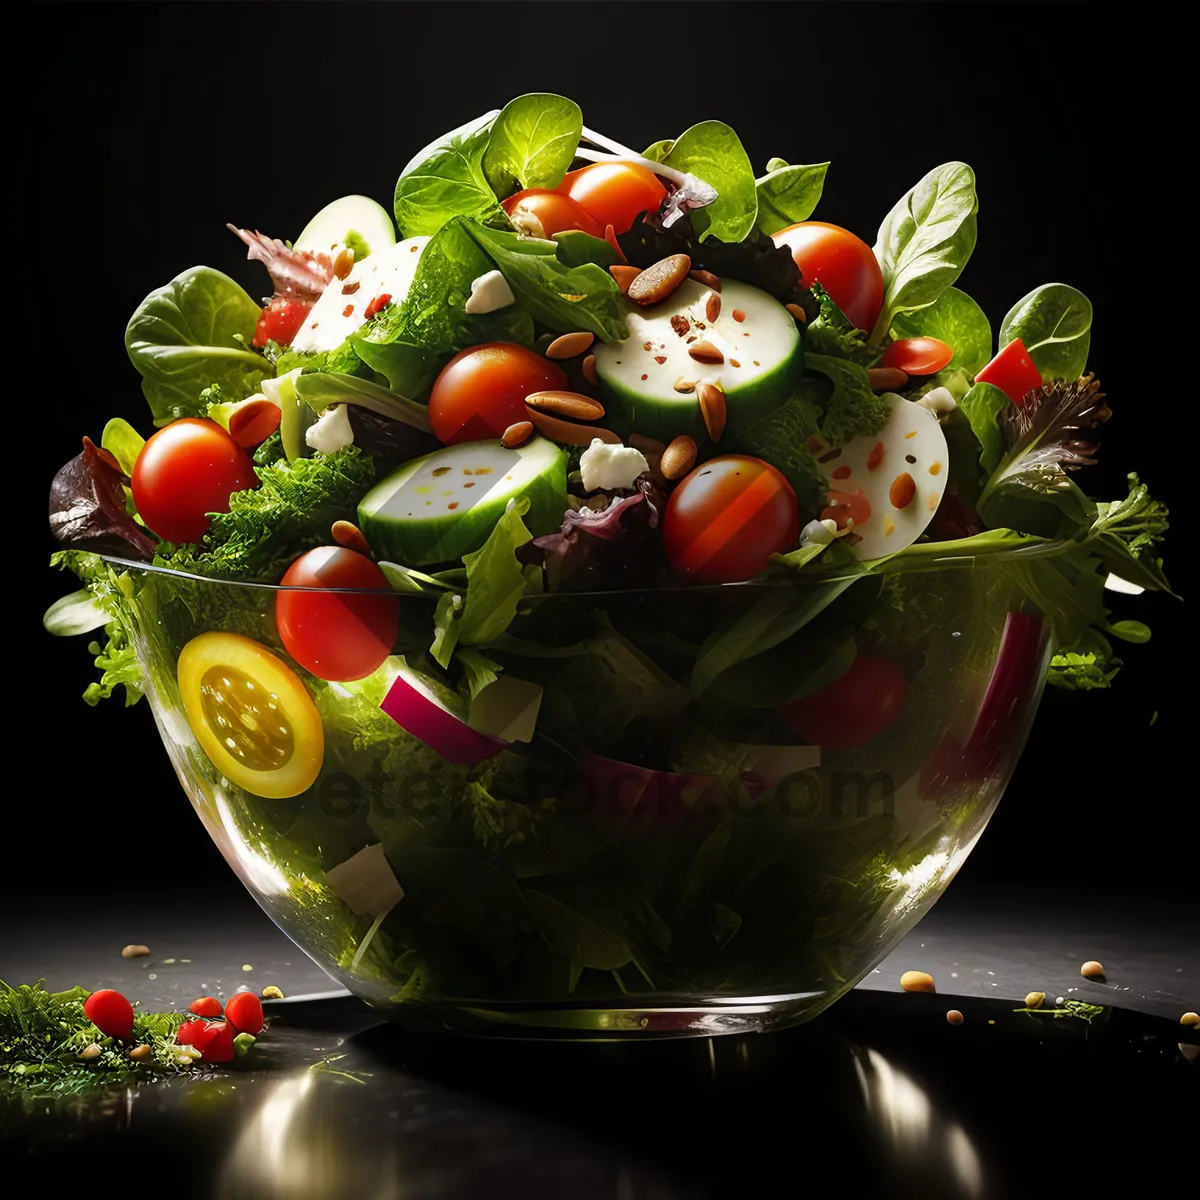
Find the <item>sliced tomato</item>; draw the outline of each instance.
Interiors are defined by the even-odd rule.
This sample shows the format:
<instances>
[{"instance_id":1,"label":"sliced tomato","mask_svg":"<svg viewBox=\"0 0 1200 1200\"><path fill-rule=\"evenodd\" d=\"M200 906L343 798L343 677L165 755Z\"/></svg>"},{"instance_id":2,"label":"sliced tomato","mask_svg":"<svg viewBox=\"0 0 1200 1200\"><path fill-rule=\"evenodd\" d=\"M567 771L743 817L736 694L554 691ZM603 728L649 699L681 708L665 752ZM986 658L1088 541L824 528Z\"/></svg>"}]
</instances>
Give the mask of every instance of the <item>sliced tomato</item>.
<instances>
[{"instance_id":1,"label":"sliced tomato","mask_svg":"<svg viewBox=\"0 0 1200 1200\"><path fill-rule=\"evenodd\" d=\"M907 694L908 680L900 666L892 659L859 655L846 672L833 683L780 709L780 715L788 725L807 741L830 753L864 747L889 728L903 712Z\"/></svg>"},{"instance_id":2,"label":"sliced tomato","mask_svg":"<svg viewBox=\"0 0 1200 1200\"><path fill-rule=\"evenodd\" d=\"M748 580L766 568L772 555L794 548L800 525L797 499L787 479L772 465L750 456L728 455L712 459L692 471L672 493L664 519L664 549L673 572L699 584L719 584Z\"/></svg>"},{"instance_id":3,"label":"sliced tomato","mask_svg":"<svg viewBox=\"0 0 1200 1200\"><path fill-rule=\"evenodd\" d=\"M890 344L885 352L881 366L900 369L911 375L929 375L941 370L953 359L953 348L939 339L922 336L900 339Z\"/></svg>"},{"instance_id":4,"label":"sliced tomato","mask_svg":"<svg viewBox=\"0 0 1200 1200\"><path fill-rule=\"evenodd\" d=\"M325 756L322 720L301 679L274 653L249 638L229 632L208 632L191 639L180 653L177 670L180 694L191 730L218 772L253 795L269 798L287 798L303 792L315 781Z\"/></svg>"},{"instance_id":5,"label":"sliced tomato","mask_svg":"<svg viewBox=\"0 0 1200 1200\"><path fill-rule=\"evenodd\" d=\"M276 597L275 614L280 637L289 654L309 672L328 681L344 682L364 678L377 670L391 653L399 628L399 600L379 567L363 554L343 546L326 546L308 551L288 568ZM379 594L362 594L368 590Z\"/></svg>"},{"instance_id":6,"label":"sliced tomato","mask_svg":"<svg viewBox=\"0 0 1200 1200\"><path fill-rule=\"evenodd\" d=\"M1015 405L1020 407L1028 393L1041 387L1042 381L1041 372L1033 362L1020 339L1014 339L999 352L989 363L976 374L976 381L992 384L1006 393Z\"/></svg>"},{"instance_id":7,"label":"sliced tomato","mask_svg":"<svg viewBox=\"0 0 1200 1200\"><path fill-rule=\"evenodd\" d=\"M656 213L668 192L654 173L638 164L622 162L600 162L568 173L558 189L580 205L602 227L612 225L616 233L626 233L641 212Z\"/></svg>"},{"instance_id":8,"label":"sliced tomato","mask_svg":"<svg viewBox=\"0 0 1200 1200\"><path fill-rule=\"evenodd\" d=\"M502 202L502 206L518 230L531 236L548 238L565 231L579 230L596 237L603 237L603 228L580 204L561 192L544 189L530 189L517 193Z\"/></svg>"},{"instance_id":9,"label":"sliced tomato","mask_svg":"<svg viewBox=\"0 0 1200 1200\"><path fill-rule=\"evenodd\" d=\"M288 346L299 331L312 308L312 304L287 297L277 296L263 310L257 323L252 345L259 348L265 347L270 340L284 346Z\"/></svg>"}]
</instances>

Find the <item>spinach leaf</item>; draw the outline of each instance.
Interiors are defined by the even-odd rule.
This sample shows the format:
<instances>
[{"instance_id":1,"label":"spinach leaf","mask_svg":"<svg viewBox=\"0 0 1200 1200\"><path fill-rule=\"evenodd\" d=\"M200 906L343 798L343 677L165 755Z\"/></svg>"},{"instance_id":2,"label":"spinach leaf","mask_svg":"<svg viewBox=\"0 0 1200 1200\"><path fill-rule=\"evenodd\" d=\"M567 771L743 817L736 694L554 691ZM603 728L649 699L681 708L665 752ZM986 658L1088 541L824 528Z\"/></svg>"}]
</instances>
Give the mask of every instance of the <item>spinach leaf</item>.
<instances>
[{"instance_id":1,"label":"spinach leaf","mask_svg":"<svg viewBox=\"0 0 1200 1200\"><path fill-rule=\"evenodd\" d=\"M529 347L533 341L533 322L526 308L516 304L484 314L468 314L464 307L475 279L493 269L493 263L477 244L464 218L452 218L435 234L422 253L414 280L402 305L390 307L351 339L358 354L371 368L386 376L395 391L410 397L422 395L446 359L464 348L490 341L512 341Z\"/></svg>"},{"instance_id":2,"label":"spinach leaf","mask_svg":"<svg viewBox=\"0 0 1200 1200\"><path fill-rule=\"evenodd\" d=\"M206 407L199 394L213 383L238 400L255 391L261 378L272 373L265 359L250 348L262 308L233 279L210 267L198 266L185 271L144 299L129 321L124 340L131 361L142 376L142 389L158 426L182 416L202 416Z\"/></svg>"},{"instance_id":3,"label":"spinach leaf","mask_svg":"<svg viewBox=\"0 0 1200 1200\"><path fill-rule=\"evenodd\" d=\"M556 242L521 238L515 232L490 228L476 221L465 223L465 228L502 274L514 293L534 317L554 332L589 331L606 341L618 341L627 336L619 287L610 272L592 262L570 267L558 258Z\"/></svg>"},{"instance_id":4,"label":"spinach leaf","mask_svg":"<svg viewBox=\"0 0 1200 1200\"><path fill-rule=\"evenodd\" d=\"M397 181L394 197L394 213L401 238L434 234L453 216L470 216L484 218L503 217L503 213L484 173L483 160L488 144L492 118L489 114L455 130L423 152L419 162L410 163Z\"/></svg>"},{"instance_id":5,"label":"spinach leaf","mask_svg":"<svg viewBox=\"0 0 1200 1200\"><path fill-rule=\"evenodd\" d=\"M548 946L570 962L576 970L583 968L617 970L629 963L632 957L631 951L622 938L604 927L598 921L542 891L526 887L524 894L533 922Z\"/></svg>"},{"instance_id":6,"label":"spinach leaf","mask_svg":"<svg viewBox=\"0 0 1200 1200\"><path fill-rule=\"evenodd\" d=\"M1093 312L1091 303L1083 293L1066 284L1050 283L1035 289L1016 303L1005 316L1000 329L999 344L1000 349L1019 338L1045 380L1078 378L1086 369Z\"/></svg>"},{"instance_id":7,"label":"spinach leaf","mask_svg":"<svg viewBox=\"0 0 1200 1200\"><path fill-rule=\"evenodd\" d=\"M882 270L885 292L883 307L868 342L873 348L881 345L897 315L930 306L959 277L975 246L977 231L976 215L978 206L973 169L961 162L951 162L931 171L895 205L881 225L874 249Z\"/></svg>"},{"instance_id":8,"label":"spinach leaf","mask_svg":"<svg viewBox=\"0 0 1200 1200\"><path fill-rule=\"evenodd\" d=\"M1005 451L1004 442L999 423L999 414L1011 404L1008 395L997 387L987 383L977 383L959 402L959 407L965 415L980 446L979 463L989 476L995 471Z\"/></svg>"},{"instance_id":9,"label":"spinach leaf","mask_svg":"<svg viewBox=\"0 0 1200 1200\"><path fill-rule=\"evenodd\" d=\"M503 197L524 188L555 188L560 184L575 155L582 131L582 111L575 102L554 94L533 93L518 97L507 104L491 126L490 136L482 161L484 173L495 195Z\"/></svg>"},{"instance_id":10,"label":"spinach leaf","mask_svg":"<svg viewBox=\"0 0 1200 1200\"><path fill-rule=\"evenodd\" d=\"M740 242L754 229L758 208L755 179L750 161L736 133L727 125L718 121L705 121L689 128L674 142L665 160L666 165L692 174L712 186L719 193L714 203L691 212L691 223L702 242L710 238L726 242Z\"/></svg>"},{"instance_id":11,"label":"spinach leaf","mask_svg":"<svg viewBox=\"0 0 1200 1200\"><path fill-rule=\"evenodd\" d=\"M295 391L314 413L320 413L331 404L344 403L358 406L426 433L431 432L427 407L368 380L355 376L318 372L299 375L295 380Z\"/></svg>"},{"instance_id":12,"label":"spinach leaf","mask_svg":"<svg viewBox=\"0 0 1200 1200\"><path fill-rule=\"evenodd\" d=\"M655 162L665 163L675 143L675 139L661 139L647 147L641 156Z\"/></svg>"},{"instance_id":13,"label":"spinach leaf","mask_svg":"<svg viewBox=\"0 0 1200 1200\"><path fill-rule=\"evenodd\" d=\"M809 219L820 199L829 163L806 165L790 165L780 159L772 159L768 164L767 174L757 180L755 186L757 201L756 228L769 236L788 226Z\"/></svg>"},{"instance_id":14,"label":"spinach leaf","mask_svg":"<svg viewBox=\"0 0 1200 1200\"><path fill-rule=\"evenodd\" d=\"M967 294L950 286L933 304L914 313L902 314L893 321L892 334L898 338L924 336L938 338L952 347L954 354L946 369L962 369L972 377L992 358L992 337L990 324L981 307Z\"/></svg>"},{"instance_id":15,"label":"spinach leaf","mask_svg":"<svg viewBox=\"0 0 1200 1200\"><path fill-rule=\"evenodd\" d=\"M617 253L605 239L592 236L580 230L568 230L555 235L553 239L557 246L556 254L561 263L569 267L580 266L591 263L606 269L618 261Z\"/></svg>"}]
</instances>

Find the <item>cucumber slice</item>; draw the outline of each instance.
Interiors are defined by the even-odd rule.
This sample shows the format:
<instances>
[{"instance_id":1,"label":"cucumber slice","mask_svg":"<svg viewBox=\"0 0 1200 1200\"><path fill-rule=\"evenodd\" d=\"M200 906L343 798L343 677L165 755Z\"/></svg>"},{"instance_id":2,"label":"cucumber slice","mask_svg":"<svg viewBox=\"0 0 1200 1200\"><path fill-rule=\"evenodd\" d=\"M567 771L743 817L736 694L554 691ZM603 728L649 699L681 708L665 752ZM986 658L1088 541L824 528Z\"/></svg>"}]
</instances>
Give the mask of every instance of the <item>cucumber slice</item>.
<instances>
[{"instance_id":1,"label":"cucumber slice","mask_svg":"<svg viewBox=\"0 0 1200 1200\"><path fill-rule=\"evenodd\" d=\"M802 342L795 321L780 303L763 291L735 280L722 280L719 316L710 322L705 311L711 290L688 279L665 302L642 308L630 304L626 319L630 333L623 342L594 346L597 371L607 411L606 425L626 437L631 431L666 442L686 433L702 445L708 438L696 393L674 390L679 379L719 383L725 392L727 411L726 439L764 418L788 399L803 371ZM719 349L725 361L712 364L697 362L688 349L704 340Z\"/></svg>"},{"instance_id":2,"label":"cucumber slice","mask_svg":"<svg viewBox=\"0 0 1200 1200\"><path fill-rule=\"evenodd\" d=\"M350 245L359 261L396 243L395 229L390 215L382 206L367 196L351 195L336 200L325 206L310 220L294 243L295 249L312 253L326 252L338 245Z\"/></svg>"},{"instance_id":3,"label":"cucumber slice","mask_svg":"<svg viewBox=\"0 0 1200 1200\"><path fill-rule=\"evenodd\" d=\"M511 500L524 496L532 502L524 520L534 537L560 529L566 505L566 454L553 443L537 436L517 449L505 449L498 440L464 443L447 447L403 465L369 491L358 507L359 526L378 557L413 566L455 561L481 547Z\"/></svg>"},{"instance_id":4,"label":"cucumber slice","mask_svg":"<svg viewBox=\"0 0 1200 1200\"><path fill-rule=\"evenodd\" d=\"M430 237L415 237L384 248L363 261L355 263L345 280L333 280L317 300L303 326L291 342L291 349L307 352L334 350L366 323L366 309L376 297L387 294L396 305L403 302L413 282L422 253Z\"/></svg>"}]
</instances>

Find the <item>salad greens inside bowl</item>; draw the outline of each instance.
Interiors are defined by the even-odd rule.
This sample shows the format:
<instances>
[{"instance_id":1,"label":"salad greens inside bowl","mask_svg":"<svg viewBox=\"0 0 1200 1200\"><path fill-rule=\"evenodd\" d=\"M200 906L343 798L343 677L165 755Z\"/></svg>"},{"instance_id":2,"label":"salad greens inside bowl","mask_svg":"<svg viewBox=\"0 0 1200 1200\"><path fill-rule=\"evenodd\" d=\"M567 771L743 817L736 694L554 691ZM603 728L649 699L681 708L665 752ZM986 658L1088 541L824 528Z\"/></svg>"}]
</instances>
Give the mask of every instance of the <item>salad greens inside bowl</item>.
<instances>
[{"instance_id":1,"label":"salad greens inside bowl","mask_svg":"<svg viewBox=\"0 0 1200 1200\"><path fill-rule=\"evenodd\" d=\"M1157 553L1168 515L1135 475L1124 498L1095 500L1074 479L1094 458L1109 408L1089 367L1091 304L1073 287L1049 283L1017 299L997 330L958 283L976 241L976 179L963 162L932 169L884 217L874 245L814 215L828 167L771 160L757 177L734 131L709 120L638 152L588 128L570 99L531 94L445 135L402 169L390 211L362 195L334 200L290 243L230 225L272 282L261 303L223 273L196 266L145 298L125 334L156 431L113 418L54 478L49 506L55 561L83 584L45 614L51 633L88 634L100 676L83 698L147 698L184 790L232 867L278 925L332 975L372 1004L433 1028L560 1037L670 1036L780 1027L812 1016L866 974L938 898L983 830L1020 756L1044 683L1079 691L1109 686L1120 667L1116 642L1145 642L1149 629L1109 612L1111 593L1169 589Z\"/></svg>"}]
</instances>

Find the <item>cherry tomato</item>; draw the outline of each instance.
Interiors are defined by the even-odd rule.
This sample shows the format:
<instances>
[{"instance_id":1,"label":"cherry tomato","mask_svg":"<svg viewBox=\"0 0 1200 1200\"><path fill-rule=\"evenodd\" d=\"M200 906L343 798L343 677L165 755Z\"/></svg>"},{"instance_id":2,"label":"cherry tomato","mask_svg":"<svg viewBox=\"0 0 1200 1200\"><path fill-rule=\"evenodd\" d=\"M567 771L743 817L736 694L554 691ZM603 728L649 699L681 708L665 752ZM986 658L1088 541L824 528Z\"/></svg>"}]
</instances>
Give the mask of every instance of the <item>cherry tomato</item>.
<instances>
[{"instance_id":1,"label":"cherry tomato","mask_svg":"<svg viewBox=\"0 0 1200 1200\"><path fill-rule=\"evenodd\" d=\"M311 304L291 298L279 296L274 298L263 310L257 323L252 345L259 348L265 347L268 341L274 341L283 346L288 346L299 331L312 308Z\"/></svg>"},{"instance_id":2,"label":"cherry tomato","mask_svg":"<svg viewBox=\"0 0 1200 1200\"><path fill-rule=\"evenodd\" d=\"M529 189L517 193L502 202L502 206L518 229L533 236L550 238L558 233L570 230L580 230L596 237L603 237L603 228L577 202L561 192L544 189Z\"/></svg>"},{"instance_id":3,"label":"cherry tomato","mask_svg":"<svg viewBox=\"0 0 1200 1200\"><path fill-rule=\"evenodd\" d=\"M562 390L567 386L566 374L555 363L519 345L505 342L493 342L470 348L457 354L442 370L432 388L428 408L433 433L446 445L500 437L510 425L527 419L524 401L528 394L541 390Z\"/></svg>"},{"instance_id":4,"label":"cherry tomato","mask_svg":"<svg viewBox=\"0 0 1200 1200\"><path fill-rule=\"evenodd\" d=\"M207 1028L208 1022L201 1019L185 1021L176 1032L176 1042L180 1045L194 1045L201 1032Z\"/></svg>"},{"instance_id":5,"label":"cherry tomato","mask_svg":"<svg viewBox=\"0 0 1200 1200\"><path fill-rule=\"evenodd\" d=\"M210 1062L224 1062L231 1061L235 1055L233 1026L225 1021L205 1023L205 1028L196 1031L192 1044L200 1050L204 1060Z\"/></svg>"},{"instance_id":6,"label":"cherry tomato","mask_svg":"<svg viewBox=\"0 0 1200 1200\"><path fill-rule=\"evenodd\" d=\"M1043 386L1040 370L1033 362L1020 339L1014 339L999 352L989 363L976 374L976 381L992 384L1006 393L1015 405L1020 407L1028 393Z\"/></svg>"},{"instance_id":7,"label":"cherry tomato","mask_svg":"<svg viewBox=\"0 0 1200 1200\"><path fill-rule=\"evenodd\" d=\"M123 995L113 989L103 989L92 993L84 1002L84 1012L88 1019L106 1036L120 1040L127 1040L132 1035L134 1016L131 1004Z\"/></svg>"},{"instance_id":8,"label":"cherry tomato","mask_svg":"<svg viewBox=\"0 0 1200 1200\"><path fill-rule=\"evenodd\" d=\"M772 554L792 549L797 539L800 526L798 503L789 482L776 468L759 459L739 454L714 458L693 470L672 493L666 510L663 535L666 557L673 571L694 582L706 584L730 583L750 579L766 568Z\"/></svg>"},{"instance_id":9,"label":"cherry tomato","mask_svg":"<svg viewBox=\"0 0 1200 1200\"><path fill-rule=\"evenodd\" d=\"M132 476L132 491L139 514L153 532L174 543L197 542L210 527L209 514L228 512L230 494L259 486L251 460L234 439L213 420L183 417L158 431L145 443L136 460Z\"/></svg>"},{"instance_id":10,"label":"cherry tomato","mask_svg":"<svg viewBox=\"0 0 1200 1200\"><path fill-rule=\"evenodd\" d=\"M900 339L889 345L882 358L882 366L901 369L910 375L929 375L941 370L953 359L953 348L939 339L924 336Z\"/></svg>"},{"instance_id":11,"label":"cherry tomato","mask_svg":"<svg viewBox=\"0 0 1200 1200\"><path fill-rule=\"evenodd\" d=\"M860 655L840 678L825 688L782 707L779 714L793 730L807 741L831 752L855 749L866 745L889 728L903 712L909 682L899 665L891 659Z\"/></svg>"},{"instance_id":12,"label":"cherry tomato","mask_svg":"<svg viewBox=\"0 0 1200 1200\"><path fill-rule=\"evenodd\" d=\"M637 216L644 211L656 212L667 195L666 189L653 172L637 164L621 162L603 162L587 166L567 174L558 190L580 205L601 228L611 224L617 234L629 230Z\"/></svg>"},{"instance_id":13,"label":"cherry tomato","mask_svg":"<svg viewBox=\"0 0 1200 1200\"><path fill-rule=\"evenodd\" d=\"M817 221L808 221L792 225L771 236L776 246L787 246L807 285L819 282L842 311L860 329L871 330L883 305L884 289L881 269L872 248L849 231L835 225Z\"/></svg>"},{"instance_id":14,"label":"cherry tomato","mask_svg":"<svg viewBox=\"0 0 1200 1200\"><path fill-rule=\"evenodd\" d=\"M198 635L186 644L178 658L177 679L189 726L207 756L223 776L253 795L274 799L293 797L307 790L319 774L324 755L324 730L320 716L300 677L275 654L248 638L238 634L214 631Z\"/></svg>"},{"instance_id":15,"label":"cherry tomato","mask_svg":"<svg viewBox=\"0 0 1200 1200\"><path fill-rule=\"evenodd\" d=\"M240 1032L258 1036L264 1027L263 1008L258 996L251 992L238 992L230 998L226 1005L226 1019Z\"/></svg>"},{"instance_id":16,"label":"cherry tomato","mask_svg":"<svg viewBox=\"0 0 1200 1200\"><path fill-rule=\"evenodd\" d=\"M398 633L399 601L380 568L365 555L339 545L313 548L292 564L282 579L282 588L369 589L380 595L348 594L330 590L277 592L275 614L281 640L291 656L314 675L329 681L351 681L372 674L390 655Z\"/></svg>"},{"instance_id":17,"label":"cherry tomato","mask_svg":"<svg viewBox=\"0 0 1200 1200\"><path fill-rule=\"evenodd\" d=\"M222 1007L219 1000L211 996L204 996L196 999L189 1006L189 1011L203 1018L219 1018L222 1014Z\"/></svg>"}]
</instances>

